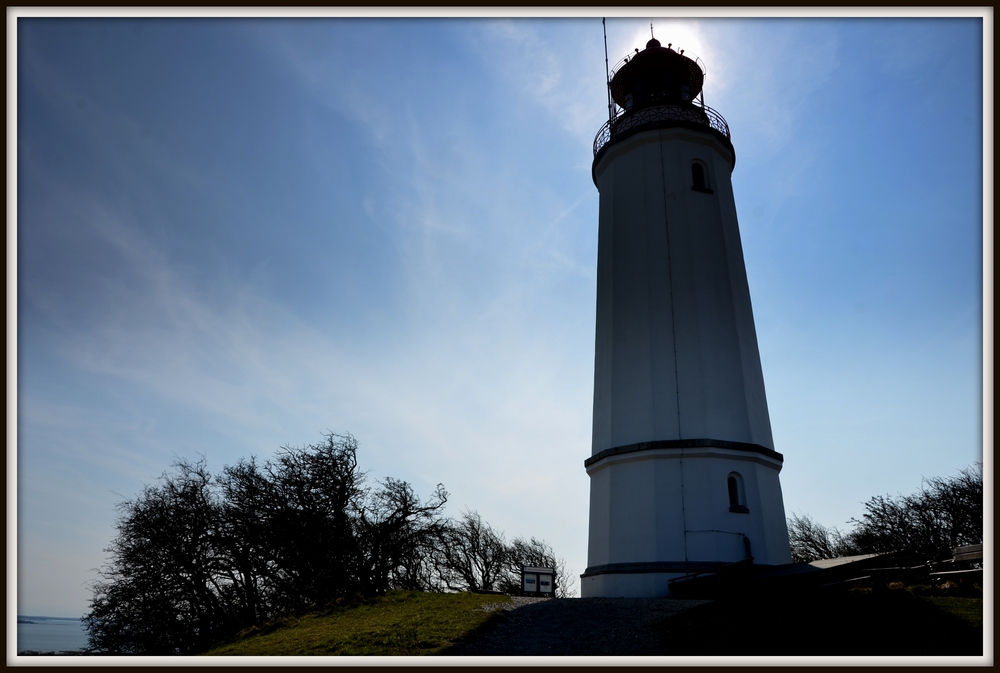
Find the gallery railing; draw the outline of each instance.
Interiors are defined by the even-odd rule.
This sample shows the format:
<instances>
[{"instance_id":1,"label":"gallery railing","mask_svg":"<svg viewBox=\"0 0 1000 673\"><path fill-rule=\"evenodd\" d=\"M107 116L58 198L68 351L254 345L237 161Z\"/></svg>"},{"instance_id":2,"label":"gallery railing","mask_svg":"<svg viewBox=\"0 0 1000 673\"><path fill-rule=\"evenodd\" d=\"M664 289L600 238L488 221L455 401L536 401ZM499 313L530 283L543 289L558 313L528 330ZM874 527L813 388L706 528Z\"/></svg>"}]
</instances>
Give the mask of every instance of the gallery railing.
<instances>
[{"instance_id":1,"label":"gallery railing","mask_svg":"<svg viewBox=\"0 0 1000 673\"><path fill-rule=\"evenodd\" d=\"M594 156L607 144L623 133L647 124L664 121L684 121L706 126L715 130L731 140L730 130L726 121L718 112L708 106L694 105L667 105L648 107L623 113L605 123L596 136L593 148Z\"/></svg>"}]
</instances>

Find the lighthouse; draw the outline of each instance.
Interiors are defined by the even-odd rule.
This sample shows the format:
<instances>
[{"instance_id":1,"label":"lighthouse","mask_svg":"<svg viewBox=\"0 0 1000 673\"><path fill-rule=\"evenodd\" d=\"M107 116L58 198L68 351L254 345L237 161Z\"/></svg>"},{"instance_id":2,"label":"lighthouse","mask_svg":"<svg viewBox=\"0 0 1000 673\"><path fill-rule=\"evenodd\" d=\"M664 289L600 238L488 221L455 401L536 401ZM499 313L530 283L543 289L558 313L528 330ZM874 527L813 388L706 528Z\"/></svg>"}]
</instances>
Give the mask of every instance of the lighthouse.
<instances>
[{"instance_id":1,"label":"lighthouse","mask_svg":"<svg viewBox=\"0 0 1000 673\"><path fill-rule=\"evenodd\" d=\"M670 580L736 563L775 565L791 562L779 476L784 457L774 447L731 179L737 158L726 121L703 101L704 70L699 62L653 39L616 65L609 78L609 120L595 138L592 176L600 195L592 455L584 463L590 479L588 566L580 579L583 597L662 596L670 594Z\"/></svg>"}]
</instances>

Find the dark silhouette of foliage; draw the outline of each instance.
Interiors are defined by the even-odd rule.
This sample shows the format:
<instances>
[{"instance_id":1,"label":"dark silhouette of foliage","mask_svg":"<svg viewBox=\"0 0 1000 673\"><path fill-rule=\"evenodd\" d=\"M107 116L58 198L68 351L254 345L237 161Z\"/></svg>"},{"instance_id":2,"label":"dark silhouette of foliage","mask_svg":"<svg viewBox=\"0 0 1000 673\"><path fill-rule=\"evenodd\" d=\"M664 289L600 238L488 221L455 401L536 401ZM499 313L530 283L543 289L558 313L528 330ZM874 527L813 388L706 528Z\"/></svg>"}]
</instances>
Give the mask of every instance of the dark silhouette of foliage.
<instances>
[{"instance_id":1,"label":"dark silhouette of foliage","mask_svg":"<svg viewBox=\"0 0 1000 673\"><path fill-rule=\"evenodd\" d=\"M264 523L268 553L273 556L273 570L268 577L275 609L282 612L322 607L358 588L358 580L354 572L355 561L354 526L351 520L351 504L364 494L362 474L358 471L356 458L357 442L353 437L329 435L324 443L305 450L285 447L263 468L268 488L263 510L258 513Z\"/></svg>"},{"instance_id":2,"label":"dark silhouette of foliage","mask_svg":"<svg viewBox=\"0 0 1000 673\"><path fill-rule=\"evenodd\" d=\"M556 557L551 545L532 537L528 540L518 537L508 544L502 532L492 528L476 511L464 511L458 521L451 522L445 533L435 558L437 572L443 587L449 590L500 591L506 593L521 593L521 566L551 567L556 569L556 597L567 597L573 595L573 583L562 559Z\"/></svg>"},{"instance_id":3,"label":"dark silhouette of foliage","mask_svg":"<svg viewBox=\"0 0 1000 673\"><path fill-rule=\"evenodd\" d=\"M575 595L574 581L572 573L567 570L564 559L557 557L551 545L533 537L528 540L518 537L513 540L508 549L508 566L505 581L502 585L503 590L510 593L514 593L520 589L520 575L522 566L545 567L554 568L556 572L555 593L556 597L569 597Z\"/></svg>"},{"instance_id":4,"label":"dark silhouette of foliage","mask_svg":"<svg viewBox=\"0 0 1000 673\"><path fill-rule=\"evenodd\" d=\"M925 479L920 492L906 496L875 496L865 503L865 511L860 520L852 519L855 528L851 535L853 545L863 553L895 553L903 560L914 562L951 558L954 548L959 546L982 543L983 529L983 486L982 463L961 470L956 477Z\"/></svg>"},{"instance_id":5,"label":"dark silhouette of foliage","mask_svg":"<svg viewBox=\"0 0 1000 673\"><path fill-rule=\"evenodd\" d=\"M148 486L135 498L119 504L118 535L107 550L114 560L101 573L102 581L96 584L90 612L83 621L89 633L90 647L103 652L164 655L189 653L214 642L229 621L228 591L219 585L221 569L225 562L216 555L215 538L217 502L211 486L211 478L202 459L199 463L177 462L175 474L163 474L160 486Z\"/></svg>"},{"instance_id":6,"label":"dark silhouette of foliage","mask_svg":"<svg viewBox=\"0 0 1000 673\"><path fill-rule=\"evenodd\" d=\"M983 485L982 464L978 463L962 470L955 477L925 479L920 490L912 495L876 496L864 503L865 512L860 519L851 519L854 529L844 535L835 528L828 529L806 516L793 515L787 521L793 561L799 562L859 554L875 553L892 554L900 562L919 563L950 558L955 547L983 543Z\"/></svg>"},{"instance_id":7,"label":"dark silhouette of foliage","mask_svg":"<svg viewBox=\"0 0 1000 673\"><path fill-rule=\"evenodd\" d=\"M444 531L437 552L437 569L443 585L449 590L498 591L508 564L506 543L503 533L494 529L476 512L464 511L458 521L454 522Z\"/></svg>"},{"instance_id":8,"label":"dark silhouette of foliage","mask_svg":"<svg viewBox=\"0 0 1000 673\"><path fill-rule=\"evenodd\" d=\"M422 590L430 589L433 583L424 559L432 553L448 523L439 517L448 495L440 483L429 501L423 504L408 483L389 478L374 492L355 506L358 575L360 590L367 595L381 595L391 588Z\"/></svg>"},{"instance_id":9,"label":"dark silhouette of foliage","mask_svg":"<svg viewBox=\"0 0 1000 673\"><path fill-rule=\"evenodd\" d=\"M262 623L273 617L283 601L279 599L280 578L278 556L271 539L275 537L275 520L269 516L276 500L273 486L254 458L241 461L236 466L226 466L217 481L221 499L218 517L218 546L230 561L228 572L234 600L240 612L239 624L255 624Z\"/></svg>"},{"instance_id":10,"label":"dark silhouette of foliage","mask_svg":"<svg viewBox=\"0 0 1000 673\"><path fill-rule=\"evenodd\" d=\"M852 555L858 552L852 544L849 535L845 535L835 528L827 528L805 515L797 515L793 513L787 522L792 561L797 563L823 559L829 559Z\"/></svg>"},{"instance_id":11,"label":"dark silhouette of foliage","mask_svg":"<svg viewBox=\"0 0 1000 673\"><path fill-rule=\"evenodd\" d=\"M448 495L440 483L427 501L422 501L408 483L390 478L369 487L357 464L357 442L352 436L328 433L320 443L300 448L283 447L272 460L259 463L254 457L225 468L213 478L203 459L195 463L180 460L152 486L146 486L138 496L118 504L117 535L106 551L110 556L93 588L90 612L83 619L92 652L105 654L170 655L199 653L253 625L262 625L276 617L325 608L346 601L383 594L390 589L488 591L520 584L511 580L516 563L553 565L556 559L545 542L516 540L511 546L476 513L465 512L456 523L442 516Z\"/></svg>"}]
</instances>

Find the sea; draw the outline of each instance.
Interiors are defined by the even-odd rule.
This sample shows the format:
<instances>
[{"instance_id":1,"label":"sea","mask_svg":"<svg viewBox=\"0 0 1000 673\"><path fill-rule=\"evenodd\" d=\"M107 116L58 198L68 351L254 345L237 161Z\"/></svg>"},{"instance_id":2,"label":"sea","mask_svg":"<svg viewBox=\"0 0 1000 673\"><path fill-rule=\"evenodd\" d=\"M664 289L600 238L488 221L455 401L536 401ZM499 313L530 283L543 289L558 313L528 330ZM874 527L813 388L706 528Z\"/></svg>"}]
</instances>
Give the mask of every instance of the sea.
<instances>
[{"instance_id":1,"label":"sea","mask_svg":"<svg viewBox=\"0 0 1000 673\"><path fill-rule=\"evenodd\" d=\"M86 646L87 637L80 619L76 618L60 618L39 616L17 615L17 652L32 651L44 653L66 651L80 651Z\"/></svg>"}]
</instances>

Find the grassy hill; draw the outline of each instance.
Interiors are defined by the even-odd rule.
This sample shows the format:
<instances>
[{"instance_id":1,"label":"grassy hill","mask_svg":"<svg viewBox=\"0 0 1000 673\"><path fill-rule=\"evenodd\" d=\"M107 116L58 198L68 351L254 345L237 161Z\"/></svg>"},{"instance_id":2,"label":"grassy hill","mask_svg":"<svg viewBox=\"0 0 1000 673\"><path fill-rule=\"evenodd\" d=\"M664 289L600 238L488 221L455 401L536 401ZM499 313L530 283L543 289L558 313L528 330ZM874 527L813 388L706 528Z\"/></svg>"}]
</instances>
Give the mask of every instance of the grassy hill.
<instances>
[{"instance_id":1,"label":"grassy hill","mask_svg":"<svg viewBox=\"0 0 1000 673\"><path fill-rule=\"evenodd\" d=\"M656 628L660 641L652 647L663 655L878 656L931 655L982 656L983 604L981 596L944 595L927 587L904 587L898 584L876 589L773 595L745 595L705 603L660 623ZM281 620L262 629L252 629L240 638L210 650L207 655L445 655L451 645L504 621L503 611L486 611L483 606L511 601L506 595L446 594L394 591L383 597L351 607ZM570 644L592 636L600 624L574 624L561 620L560 629ZM552 628L553 624L525 624L527 629Z\"/></svg>"},{"instance_id":2,"label":"grassy hill","mask_svg":"<svg viewBox=\"0 0 1000 673\"><path fill-rule=\"evenodd\" d=\"M234 641L209 650L206 655L268 656L281 655L417 655L438 654L462 637L488 625L498 615L483 609L485 605L510 602L510 598L503 595L460 593L443 594L405 591L392 591L385 596L354 606L280 620L261 629L253 628Z\"/></svg>"}]
</instances>

